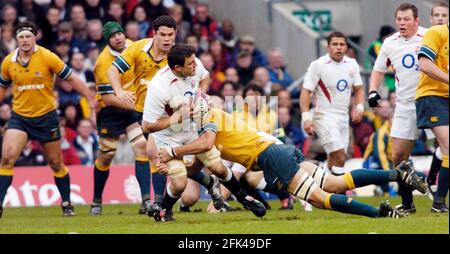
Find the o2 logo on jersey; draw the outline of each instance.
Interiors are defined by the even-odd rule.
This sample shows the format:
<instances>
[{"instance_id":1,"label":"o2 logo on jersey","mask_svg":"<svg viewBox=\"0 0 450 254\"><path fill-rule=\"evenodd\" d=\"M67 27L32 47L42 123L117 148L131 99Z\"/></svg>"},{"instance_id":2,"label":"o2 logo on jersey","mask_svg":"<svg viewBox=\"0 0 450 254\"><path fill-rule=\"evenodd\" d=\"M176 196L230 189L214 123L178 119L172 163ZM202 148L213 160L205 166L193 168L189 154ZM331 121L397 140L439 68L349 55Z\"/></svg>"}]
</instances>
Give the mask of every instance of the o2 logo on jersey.
<instances>
[{"instance_id":1,"label":"o2 logo on jersey","mask_svg":"<svg viewBox=\"0 0 450 254\"><path fill-rule=\"evenodd\" d=\"M343 92L348 88L348 82L344 79L342 79L338 81L336 87L338 91Z\"/></svg>"},{"instance_id":2,"label":"o2 logo on jersey","mask_svg":"<svg viewBox=\"0 0 450 254\"><path fill-rule=\"evenodd\" d=\"M411 54L405 54L402 59L402 63L403 67L407 68L408 69L415 68L416 72L417 71L419 70L419 66L420 65L416 64L415 57Z\"/></svg>"}]
</instances>

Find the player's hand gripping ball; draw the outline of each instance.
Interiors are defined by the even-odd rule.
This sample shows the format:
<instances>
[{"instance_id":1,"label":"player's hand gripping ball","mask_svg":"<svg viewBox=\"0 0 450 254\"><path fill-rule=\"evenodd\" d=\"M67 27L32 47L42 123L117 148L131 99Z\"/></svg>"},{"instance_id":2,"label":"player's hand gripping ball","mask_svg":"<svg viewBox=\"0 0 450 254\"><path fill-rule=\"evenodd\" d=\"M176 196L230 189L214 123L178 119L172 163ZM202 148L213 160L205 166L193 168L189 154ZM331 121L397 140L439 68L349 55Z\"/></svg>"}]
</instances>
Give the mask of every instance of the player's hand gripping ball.
<instances>
[{"instance_id":1,"label":"player's hand gripping ball","mask_svg":"<svg viewBox=\"0 0 450 254\"><path fill-rule=\"evenodd\" d=\"M208 121L209 104L209 100L208 95L199 90L195 96L193 103L193 119L196 124L200 127Z\"/></svg>"}]
</instances>

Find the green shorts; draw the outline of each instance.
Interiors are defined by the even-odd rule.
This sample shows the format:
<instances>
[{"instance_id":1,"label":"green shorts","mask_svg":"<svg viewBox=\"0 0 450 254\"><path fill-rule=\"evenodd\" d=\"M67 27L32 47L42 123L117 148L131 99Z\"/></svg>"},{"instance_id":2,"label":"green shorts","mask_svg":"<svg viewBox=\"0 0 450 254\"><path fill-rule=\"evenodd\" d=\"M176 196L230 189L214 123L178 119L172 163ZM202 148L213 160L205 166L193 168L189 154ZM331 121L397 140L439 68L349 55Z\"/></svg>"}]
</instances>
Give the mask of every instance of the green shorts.
<instances>
[{"instance_id":1,"label":"green shorts","mask_svg":"<svg viewBox=\"0 0 450 254\"><path fill-rule=\"evenodd\" d=\"M6 129L15 129L23 131L27 133L30 140L35 140L41 143L46 143L55 141L60 140L61 136L60 132L58 116L55 110L38 117L25 117L18 114L14 112L11 113L11 117L8 122Z\"/></svg>"},{"instance_id":2,"label":"green shorts","mask_svg":"<svg viewBox=\"0 0 450 254\"><path fill-rule=\"evenodd\" d=\"M427 129L438 126L449 126L449 98L442 97L438 96L426 96L420 98L416 100L417 128L422 129Z\"/></svg>"},{"instance_id":3,"label":"green shorts","mask_svg":"<svg viewBox=\"0 0 450 254\"><path fill-rule=\"evenodd\" d=\"M300 168L299 164L305 160L303 155L301 151L292 145L281 144L277 145L273 144L268 147L262 152L258 155L257 162L258 166L263 170L265 180L266 180L268 188L277 191L284 189L286 189L289 183Z\"/></svg>"},{"instance_id":4,"label":"green shorts","mask_svg":"<svg viewBox=\"0 0 450 254\"><path fill-rule=\"evenodd\" d=\"M106 107L101 109L97 116L97 127L98 135L103 138L117 138L122 134L126 133L126 128L132 124L139 122L139 113L135 111L125 110L126 109L121 109L114 107Z\"/></svg>"}]
</instances>

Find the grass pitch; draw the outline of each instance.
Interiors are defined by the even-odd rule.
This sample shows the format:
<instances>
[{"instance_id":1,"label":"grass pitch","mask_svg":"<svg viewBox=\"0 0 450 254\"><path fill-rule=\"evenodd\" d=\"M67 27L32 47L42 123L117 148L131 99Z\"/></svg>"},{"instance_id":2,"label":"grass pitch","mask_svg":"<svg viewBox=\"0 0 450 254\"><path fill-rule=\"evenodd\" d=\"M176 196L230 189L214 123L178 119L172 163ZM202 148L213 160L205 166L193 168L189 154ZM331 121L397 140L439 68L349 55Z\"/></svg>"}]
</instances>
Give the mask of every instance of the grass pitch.
<instances>
[{"instance_id":1,"label":"grass pitch","mask_svg":"<svg viewBox=\"0 0 450 254\"><path fill-rule=\"evenodd\" d=\"M145 215L137 215L138 205L104 205L103 216L93 217L88 215L89 206L75 206L76 217L62 218L60 207L18 208L6 208L0 222L0 234L7 234L12 233L19 234L26 233L39 234L43 233L58 234L76 233L137 234L282 234L286 233L295 234L367 234L371 233L384 234L449 234L449 215L430 213L431 201L424 196L415 197L415 201L417 213L408 218L397 219L385 218L369 218L316 209L311 212L305 212L300 204L296 201L294 210L286 211L277 210L280 206L278 201L270 201L272 207L263 219L256 218L250 211L239 211L227 213L211 214L206 213L207 202L201 202L192 207L203 211L186 213L175 212L176 221L168 223L158 223ZM384 198L372 197L374 198L354 198L361 201L377 206ZM400 198L391 198L391 205L400 203ZM240 206L235 202L230 202L234 206ZM178 204L174 210L178 211Z\"/></svg>"}]
</instances>

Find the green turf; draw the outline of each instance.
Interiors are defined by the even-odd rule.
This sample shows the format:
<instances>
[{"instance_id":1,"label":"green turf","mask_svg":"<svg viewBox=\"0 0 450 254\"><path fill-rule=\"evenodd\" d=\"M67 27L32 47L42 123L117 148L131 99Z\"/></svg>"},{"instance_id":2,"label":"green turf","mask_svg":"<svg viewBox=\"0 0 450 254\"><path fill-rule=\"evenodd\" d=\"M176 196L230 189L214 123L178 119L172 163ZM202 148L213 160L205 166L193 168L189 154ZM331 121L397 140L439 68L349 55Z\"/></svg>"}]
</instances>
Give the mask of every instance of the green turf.
<instances>
[{"instance_id":1,"label":"green turf","mask_svg":"<svg viewBox=\"0 0 450 254\"><path fill-rule=\"evenodd\" d=\"M136 233L155 234L178 233L210 234L225 233L255 233L259 234L286 233L329 233L344 234L348 233L365 234L371 233L386 234L403 234L407 233L418 234L449 234L449 219L448 214L438 214L430 213L431 201L425 197L416 197L415 202L418 212L408 218L399 219L381 218L375 219L316 209L311 212L305 212L299 203L295 202L295 209L291 211L279 211L279 202L275 201L271 202L272 208L263 219L258 219L251 213L247 211L213 214L206 214L206 202L199 203L194 208L201 208L203 212L175 213L176 222L164 223L158 223L144 215L137 215L138 205L105 205L102 216L94 217L88 215L89 206L76 206L76 217L62 218L60 207L34 208L6 208L0 222L0 233L100 233ZM358 200L378 206L382 198L355 198ZM390 203L395 204L399 203L399 198L393 198ZM236 202L231 205L238 206Z\"/></svg>"}]
</instances>

